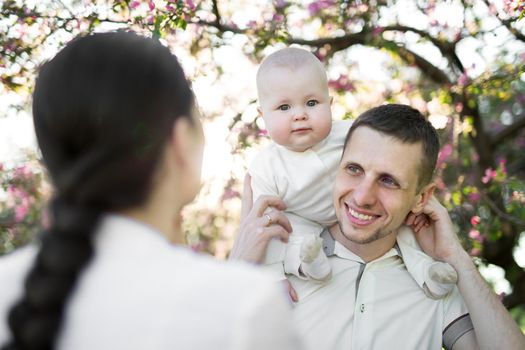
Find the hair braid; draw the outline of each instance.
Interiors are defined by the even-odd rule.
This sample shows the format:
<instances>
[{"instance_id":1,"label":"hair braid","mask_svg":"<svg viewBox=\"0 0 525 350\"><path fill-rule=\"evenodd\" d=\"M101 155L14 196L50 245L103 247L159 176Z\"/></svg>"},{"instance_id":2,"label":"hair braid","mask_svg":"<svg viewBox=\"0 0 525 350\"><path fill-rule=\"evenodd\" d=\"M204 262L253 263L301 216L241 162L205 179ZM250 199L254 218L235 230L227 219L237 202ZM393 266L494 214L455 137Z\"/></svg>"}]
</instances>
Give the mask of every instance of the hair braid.
<instances>
[{"instance_id":1,"label":"hair braid","mask_svg":"<svg viewBox=\"0 0 525 350\"><path fill-rule=\"evenodd\" d=\"M64 307L80 273L90 260L93 253L93 235L101 212L71 205L56 197L53 203L53 222L50 228L43 232L41 236L41 247L34 264L29 272L24 289L25 294L22 300L11 310L8 321L13 333L12 343L4 349L54 349L56 335L59 331Z\"/></svg>"}]
</instances>

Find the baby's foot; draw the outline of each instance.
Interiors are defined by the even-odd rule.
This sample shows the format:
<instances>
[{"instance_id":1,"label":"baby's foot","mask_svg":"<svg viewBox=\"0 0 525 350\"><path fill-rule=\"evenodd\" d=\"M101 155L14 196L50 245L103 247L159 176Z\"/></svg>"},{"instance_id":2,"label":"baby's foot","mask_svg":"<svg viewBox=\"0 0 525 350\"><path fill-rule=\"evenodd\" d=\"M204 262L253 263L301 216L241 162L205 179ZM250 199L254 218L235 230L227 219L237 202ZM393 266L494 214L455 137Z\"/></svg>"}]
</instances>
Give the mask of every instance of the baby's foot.
<instances>
[{"instance_id":1,"label":"baby's foot","mask_svg":"<svg viewBox=\"0 0 525 350\"><path fill-rule=\"evenodd\" d=\"M305 263L312 263L320 253L322 245L322 240L320 237L312 236L305 237L301 245L300 256L301 261Z\"/></svg>"},{"instance_id":2,"label":"baby's foot","mask_svg":"<svg viewBox=\"0 0 525 350\"><path fill-rule=\"evenodd\" d=\"M327 281L331 276L331 267L327 257L322 250L322 238L315 236L309 236L304 239L301 246L300 255L301 262L300 269L301 273L308 278L320 281Z\"/></svg>"},{"instance_id":3,"label":"baby's foot","mask_svg":"<svg viewBox=\"0 0 525 350\"><path fill-rule=\"evenodd\" d=\"M439 262L434 262L429 268L429 274L430 278L438 283L449 284L456 284L458 280L457 273L453 267L447 263Z\"/></svg>"},{"instance_id":4,"label":"baby's foot","mask_svg":"<svg viewBox=\"0 0 525 350\"><path fill-rule=\"evenodd\" d=\"M425 281L424 286L425 293L431 298L436 299L440 299L446 296L452 290L458 279L457 273L452 266L446 263L440 262L434 262L429 266L428 273L429 278Z\"/></svg>"}]
</instances>

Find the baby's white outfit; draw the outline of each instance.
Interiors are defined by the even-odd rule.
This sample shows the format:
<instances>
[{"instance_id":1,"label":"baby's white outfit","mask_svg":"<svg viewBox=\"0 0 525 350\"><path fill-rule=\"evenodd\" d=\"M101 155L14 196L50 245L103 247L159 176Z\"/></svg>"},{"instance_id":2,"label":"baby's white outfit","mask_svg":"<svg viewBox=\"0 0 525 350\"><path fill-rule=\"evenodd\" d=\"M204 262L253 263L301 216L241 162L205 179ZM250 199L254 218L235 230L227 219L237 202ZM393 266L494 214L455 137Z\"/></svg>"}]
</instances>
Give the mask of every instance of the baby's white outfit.
<instances>
[{"instance_id":1,"label":"baby's white outfit","mask_svg":"<svg viewBox=\"0 0 525 350\"><path fill-rule=\"evenodd\" d=\"M323 229L336 223L332 194L337 170L341 157L345 137L351 125L351 121L334 121L329 135L318 144L303 152L295 152L273 142L263 149L254 159L249 168L254 201L261 195L272 195L280 197L288 207L285 213L294 229L287 244L275 238L270 241L264 261L265 267L274 273L276 279L284 279L286 274L292 274L300 278L313 278L302 271L301 246L306 239L319 236ZM429 281L429 268L436 263L432 258L422 253L413 236L410 232L413 239L398 239L398 244L401 250L409 272L424 290L432 289L432 293L426 293L433 298L441 298L452 289L453 284L435 287L436 281ZM323 279L330 276L330 267L322 249L313 263L315 268L323 277L313 279Z\"/></svg>"}]
</instances>

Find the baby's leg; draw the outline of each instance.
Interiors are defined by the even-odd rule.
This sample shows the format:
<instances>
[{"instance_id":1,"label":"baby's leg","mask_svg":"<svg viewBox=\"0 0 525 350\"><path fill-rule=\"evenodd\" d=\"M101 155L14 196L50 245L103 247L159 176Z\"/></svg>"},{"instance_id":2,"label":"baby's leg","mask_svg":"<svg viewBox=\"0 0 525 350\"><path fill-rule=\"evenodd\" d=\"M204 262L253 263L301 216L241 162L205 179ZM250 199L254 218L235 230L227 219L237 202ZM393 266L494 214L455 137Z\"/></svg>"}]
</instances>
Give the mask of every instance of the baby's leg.
<instances>
[{"instance_id":1,"label":"baby's leg","mask_svg":"<svg viewBox=\"0 0 525 350\"><path fill-rule=\"evenodd\" d=\"M301 245L300 256L301 263L300 267L300 271L305 277L321 281L329 280L331 276L331 268L328 259L322 249L322 239L319 236L311 235L304 237Z\"/></svg>"},{"instance_id":2,"label":"baby's leg","mask_svg":"<svg viewBox=\"0 0 525 350\"><path fill-rule=\"evenodd\" d=\"M417 242L410 228L403 226L399 231L397 238L397 242L402 254L403 260L408 271L424 291L427 296L434 299L439 299L445 297L453 288L457 281L457 274L453 267L447 263L436 261L422 251Z\"/></svg>"}]
</instances>

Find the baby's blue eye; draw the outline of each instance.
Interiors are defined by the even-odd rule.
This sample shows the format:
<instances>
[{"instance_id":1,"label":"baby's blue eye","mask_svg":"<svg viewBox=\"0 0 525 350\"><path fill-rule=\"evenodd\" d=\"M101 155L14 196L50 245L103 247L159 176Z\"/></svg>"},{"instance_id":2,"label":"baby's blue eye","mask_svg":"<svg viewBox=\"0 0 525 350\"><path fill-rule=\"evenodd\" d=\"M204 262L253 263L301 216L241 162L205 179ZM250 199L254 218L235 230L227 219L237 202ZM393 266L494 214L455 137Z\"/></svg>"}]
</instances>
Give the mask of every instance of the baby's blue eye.
<instances>
[{"instance_id":1,"label":"baby's blue eye","mask_svg":"<svg viewBox=\"0 0 525 350\"><path fill-rule=\"evenodd\" d=\"M286 111L290 109L290 106L286 104L285 105L281 105L277 108L282 111Z\"/></svg>"},{"instance_id":2,"label":"baby's blue eye","mask_svg":"<svg viewBox=\"0 0 525 350\"><path fill-rule=\"evenodd\" d=\"M310 100L307 102L307 106L312 107L318 104L318 101L314 100Z\"/></svg>"}]
</instances>

